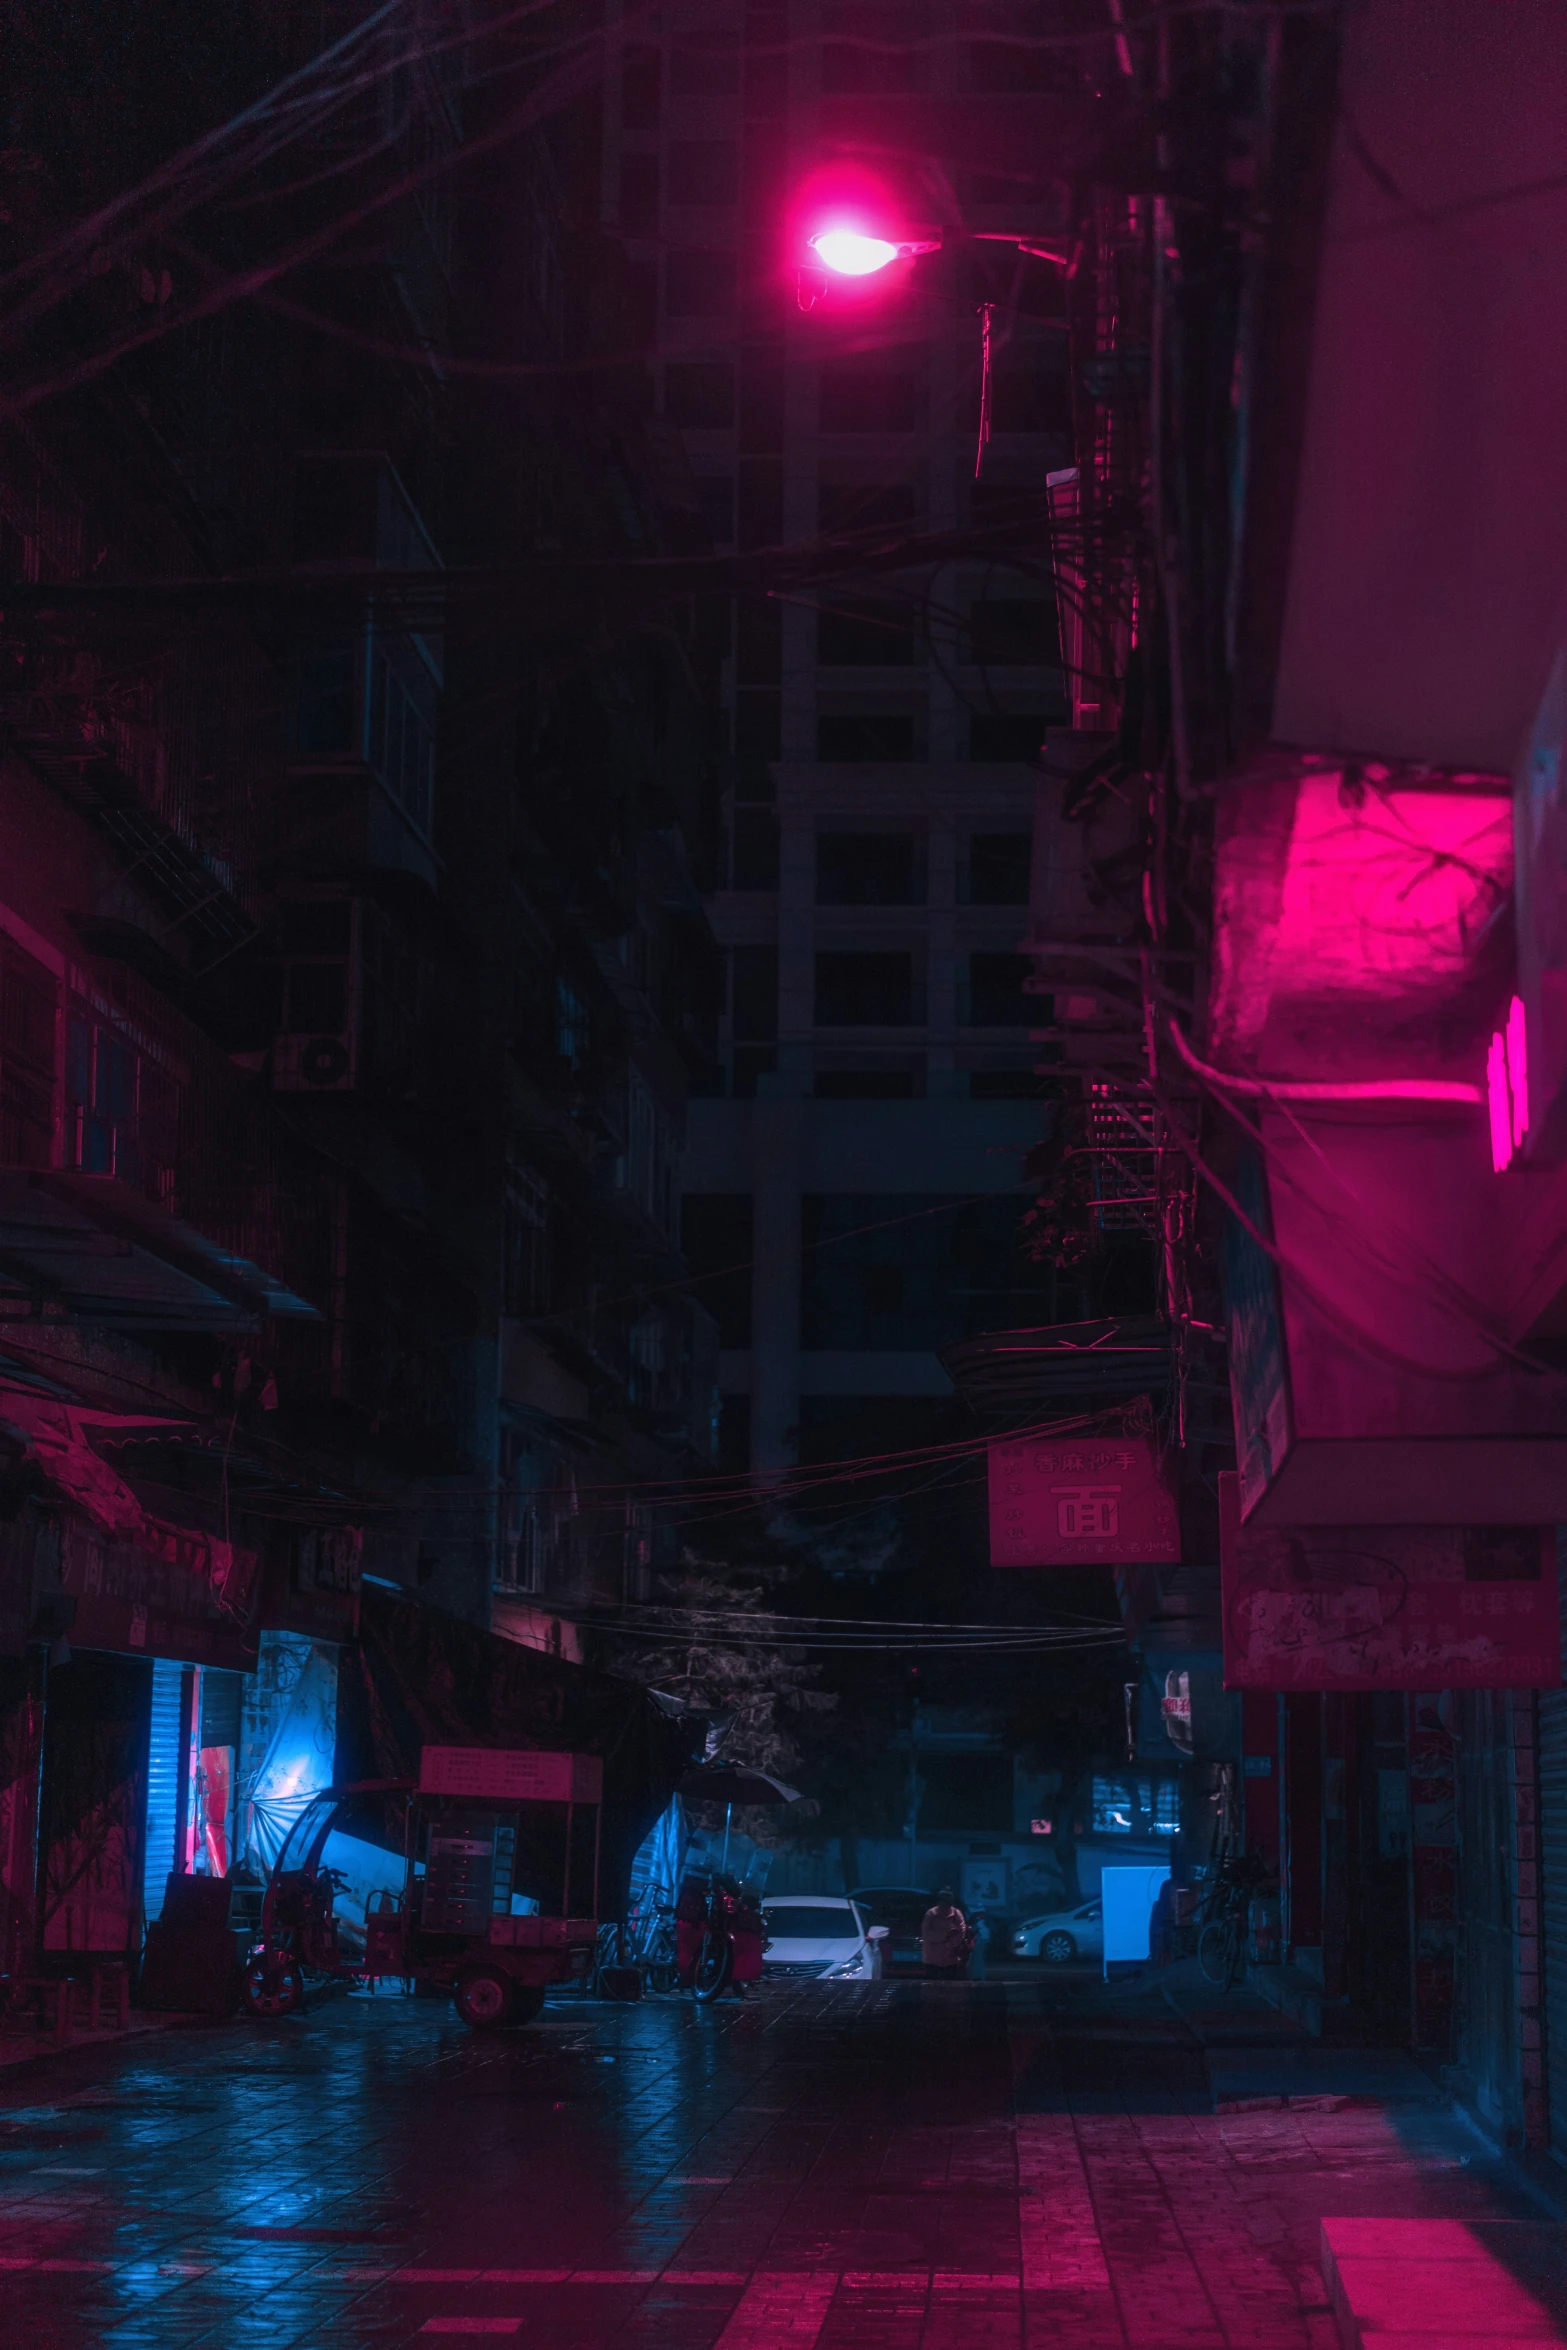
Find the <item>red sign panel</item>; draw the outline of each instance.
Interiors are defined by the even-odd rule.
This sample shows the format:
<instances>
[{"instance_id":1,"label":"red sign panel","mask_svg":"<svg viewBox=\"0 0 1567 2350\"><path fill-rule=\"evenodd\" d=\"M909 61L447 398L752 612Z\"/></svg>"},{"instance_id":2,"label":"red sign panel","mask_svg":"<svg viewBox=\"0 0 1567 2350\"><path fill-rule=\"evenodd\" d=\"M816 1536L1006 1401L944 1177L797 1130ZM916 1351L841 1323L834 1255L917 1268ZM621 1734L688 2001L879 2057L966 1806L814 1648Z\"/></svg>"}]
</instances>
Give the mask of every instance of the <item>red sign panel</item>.
<instances>
[{"instance_id":1,"label":"red sign panel","mask_svg":"<svg viewBox=\"0 0 1567 2350\"><path fill-rule=\"evenodd\" d=\"M60 1586L77 1601L68 1636L75 1646L123 1651L244 1671L254 1671L257 1657L256 1602L259 1595L260 1554L197 1531L144 1519L137 1536L118 1535L69 1514L63 1521L59 1568Z\"/></svg>"},{"instance_id":2,"label":"red sign panel","mask_svg":"<svg viewBox=\"0 0 1567 2350\"><path fill-rule=\"evenodd\" d=\"M530 1750L513 1750L424 1745L421 1750L420 1787L422 1792L510 1801L531 1800L597 1803L602 1800L602 1760L593 1756Z\"/></svg>"},{"instance_id":3,"label":"red sign panel","mask_svg":"<svg viewBox=\"0 0 1567 2350\"><path fill-rule=\"evenodd\" d=\"M990 1549L992 1566L1045 1566L1081 1563L1178 1562L1181 1556L1177 1504L1156 1448L1148 1437L1084 1435L1057 1439L1038 1438L998 1442L989 1446Z\"/></svg>"},{"instance_id":4,"label":"red sign panel","mask_svg":"<svg viewBox=\"0 0 1567 2350\"><path fill-rule=\"evenodd\" d=\"M1225 1686L1335 1691L1381 1688L1420 1691L1481 1687L1556 1687L1562 1678L1554 1529L1530 1527L1242 1527L1238 1478L1220 1476Z\"/></svg>"}]
</instances>

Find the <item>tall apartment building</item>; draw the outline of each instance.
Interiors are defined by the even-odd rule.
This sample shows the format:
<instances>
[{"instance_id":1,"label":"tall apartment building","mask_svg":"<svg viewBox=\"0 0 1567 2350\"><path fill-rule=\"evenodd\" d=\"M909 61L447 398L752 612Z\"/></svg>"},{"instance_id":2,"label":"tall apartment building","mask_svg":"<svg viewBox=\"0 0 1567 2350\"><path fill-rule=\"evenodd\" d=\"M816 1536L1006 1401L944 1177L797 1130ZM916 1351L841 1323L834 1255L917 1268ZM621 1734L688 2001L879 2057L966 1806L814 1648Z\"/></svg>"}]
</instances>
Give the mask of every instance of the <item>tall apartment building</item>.
<instances>
[{"instance_id":1,"label":"tall apartment building","mask_svg":"<svg viewBox=\"0 0 1567 2350\"><path fill-rule=\"evenodd\" d=\"M465 569L526 572L547 547L634 556L678 542L691 496L650 440L626 346L624 269L581 192L578 104L530 139L483 139L526 61L468 56L416 12L258 11L218 51L186 53L188 11L131 0L98 23L7 24L0 268L28 288L0 363L0 771L0 1971L30 1971L35 1950L134 1952L171 1866L225 1873L255 1827L331 1766L337 1649L357 1626L361 1582L539 1646L569 1647L568 1602L636 1595L651 1567L652 1524L628 1493L711 1459L716 1339L682 1286L676 1175L686 1088L712 1067L712 946L693 875L709 822L694 649L675 627L603 647L560 603L464 595ZM181 221L130 196L90 259L73 226L292 71L293 99L260 171L241 115L185 183ZM282 306L201 293L307 236L319 246ZM441 359L455 346L512 365L454 381ZM481 150L466 177L446 169L465 141Z\"/></svg>"},{"instance_id":2,"label":"tall apartment building","mask_svg":"<svg viewBox=\"0 0 1567 2350\"><path fill-rule=\"evenodd\" d=\"M1046 569L961 559L918 563L810 601L746 600L734 605L721 693L728 859L709 907L727 961L722 1093L692 1102L685 1167L685 1244L721 1324L726 1457L767 1474L804 1458L876 1453L934 1418L951 1390L936 1347L984 1327L1051 1318L1051 1283L1019 1250L1023 1157L1041 1134L1040 1050L1028 1037L1049 1015L1022 985L1036 756L1048 727L1070 717ZM1072 461L1060 272L1002 246L970 242L898 269L869 296L799 300L794 194L826 166L872 173L911 222L1044 239L1061 226L1062 200L1035 118L1078 68L1025 38L1042 14L914 1L852 9L805 0L697 0L627 30L606 100L604 204L632 259L664 417L683 437L715 545L742 553L818 537L954 534L1031 503L1044 526L1046 474ZM992 437L976 483L981 302L993 302Z\"/></svg>"}]
</instances>

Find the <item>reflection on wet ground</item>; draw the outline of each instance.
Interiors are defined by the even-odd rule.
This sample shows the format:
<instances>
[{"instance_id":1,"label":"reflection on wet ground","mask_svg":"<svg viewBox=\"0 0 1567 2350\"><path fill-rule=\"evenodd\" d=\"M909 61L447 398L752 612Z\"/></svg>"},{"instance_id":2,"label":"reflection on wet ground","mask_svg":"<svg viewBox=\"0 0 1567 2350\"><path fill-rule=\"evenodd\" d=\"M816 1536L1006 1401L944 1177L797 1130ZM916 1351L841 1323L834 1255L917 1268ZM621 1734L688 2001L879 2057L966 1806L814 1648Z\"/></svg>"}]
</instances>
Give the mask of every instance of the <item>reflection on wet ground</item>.
<instances>
[{"instance_id":1,"label":"reflection on wet ground","mask_svg":"<svg viewBox=\"0 0 1567 2350\"><path fill-rule=\"evenodd\" d=\"M1074 2350L1325 2350L1338 2339L1320 2266L1320 2217L1500 2219L1522 2216L1504 2178L1413 2067L1376 2074L1373 2093L1313 2090L1303 2052L1242 1998L1208 2016L1147 1990L1118 2000L1087 1980L984 1986L775 1984L744 2005L702 2011L681 2000L622 2007L564 1997L527 2031L474 2036L440 2002L354 1996L281 2024L183 2028L10 2075L0 2093L0 2296L8 2338L36 2350L62 2345L391 2345L442 2332L520 2335L535 2346L666 2345L672 2350L989 2350L1048 2343Z\"/></svg>"}]
</instances>

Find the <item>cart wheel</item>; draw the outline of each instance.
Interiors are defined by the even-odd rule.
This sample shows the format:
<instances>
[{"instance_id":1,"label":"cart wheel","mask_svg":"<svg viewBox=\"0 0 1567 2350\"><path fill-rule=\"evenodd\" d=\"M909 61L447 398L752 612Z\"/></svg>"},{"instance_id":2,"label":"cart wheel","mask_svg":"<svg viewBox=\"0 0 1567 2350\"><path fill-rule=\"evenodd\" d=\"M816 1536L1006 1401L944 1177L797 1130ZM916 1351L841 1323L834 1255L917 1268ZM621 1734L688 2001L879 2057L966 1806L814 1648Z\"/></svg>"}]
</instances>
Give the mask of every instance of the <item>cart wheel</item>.
<instances>
[{"instance_id":1,"label":"cart wheel","mask_svg":"<svg viewBox=\"0 0 1567 2350\"><path fill-rule=\"evenodd\" d=\"M509 2021L514 2011L514 1985L510 1976L499 1968L484 1966L465 1971L455 1986L454 1999L458 2014L465 2023L477 2030L495 2029Z\"/></svg>"},{"instance_id":2,"label":"cart wheel","mask_svg":"<svg viewBox=\"0 0 1567 2350\"><path fill-rule=\"evenodd\" d=\"M678 1968L674 1962L652 1962L645 1967L644 1976L647 1988L658 1995L667 1996L675 1991L679 1982Z\"/></svg>"},{"instance_id":3,"label":"cart wheel","mask_svg":"<svg viewBox=\"0 0 1567 2350\"><path fill-rule=\"evenodd\" d=\"M733 1947L727 1935L708 1932L704 1937L694 1974L695 1997L699 2002L709 2003L717 1999L729 1982L733 1967Z\"/></svg>"},{"instance_id":4,"label":"cart wheel","mask_svg":"<svg viewBox=\"0 0 1567 2350\"><path fill-rule=\"evenodd\" d=\"M543 1986L514 1980L511 1985L511 2021L520 2025L531 2024L544 2008L546 1993Z\"/></svg>"},{"instance_id":5,"label":"cart wheel","mask_svg":"<svg viewBox=\"0 0 1567 2350\"><path fill-rule=\"evenodd\" d=\"M258 2019L273 2020L293 2014L304 2002L304 1984L302 1972L297 1961L289 1957L262 1952L255 1955L247 1964L243 1978L243 1998L247 2012Z\"/></svg>"}]
</instances>

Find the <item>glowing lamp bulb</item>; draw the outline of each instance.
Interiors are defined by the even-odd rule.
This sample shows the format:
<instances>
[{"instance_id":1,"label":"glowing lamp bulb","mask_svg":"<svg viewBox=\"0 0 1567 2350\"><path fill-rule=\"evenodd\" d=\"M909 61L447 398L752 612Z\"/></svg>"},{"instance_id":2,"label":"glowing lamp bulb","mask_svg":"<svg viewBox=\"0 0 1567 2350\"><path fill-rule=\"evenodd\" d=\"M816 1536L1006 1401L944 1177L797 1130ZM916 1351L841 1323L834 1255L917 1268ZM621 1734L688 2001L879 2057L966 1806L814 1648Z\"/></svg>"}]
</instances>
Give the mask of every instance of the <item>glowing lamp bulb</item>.
<instances>
[{"instance_id":1,"label":"glowing lamp bulb","mask_svg":"<svg viewBox=\"0 0 1567 2350\"><path fill-rule=\"evenodd\" d=\"M821 232L807 240L823 265L835 273L849 277L865 277L879 272L898 258L900 249L896 243L841 226Z\"/></svg>"}]
</instances>

